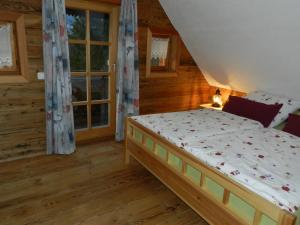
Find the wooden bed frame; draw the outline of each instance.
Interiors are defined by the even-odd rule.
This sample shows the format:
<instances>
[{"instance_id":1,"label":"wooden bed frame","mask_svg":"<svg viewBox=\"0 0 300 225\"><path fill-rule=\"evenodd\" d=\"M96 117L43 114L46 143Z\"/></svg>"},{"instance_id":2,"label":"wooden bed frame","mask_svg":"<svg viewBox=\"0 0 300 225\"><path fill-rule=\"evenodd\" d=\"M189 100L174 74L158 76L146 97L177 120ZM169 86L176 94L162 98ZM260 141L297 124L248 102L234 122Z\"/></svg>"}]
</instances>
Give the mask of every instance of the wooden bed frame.
<instances>
[{"instance_id":1,"label":"wooden bed frame","mask_svg":"<svg viewBox=\"0 0 300 225\"><path fill-rule=\"evenodd\" d=\"M176 194L197 213L212 225L295 225L297 217L282 209L222 174L216 169L211 168L201 162L192 155L184 151L160 136L131 119L128 117L126 128L126 141L125 160L128 165L131 156L134 158Z\"/></svg>"}]
</instances>

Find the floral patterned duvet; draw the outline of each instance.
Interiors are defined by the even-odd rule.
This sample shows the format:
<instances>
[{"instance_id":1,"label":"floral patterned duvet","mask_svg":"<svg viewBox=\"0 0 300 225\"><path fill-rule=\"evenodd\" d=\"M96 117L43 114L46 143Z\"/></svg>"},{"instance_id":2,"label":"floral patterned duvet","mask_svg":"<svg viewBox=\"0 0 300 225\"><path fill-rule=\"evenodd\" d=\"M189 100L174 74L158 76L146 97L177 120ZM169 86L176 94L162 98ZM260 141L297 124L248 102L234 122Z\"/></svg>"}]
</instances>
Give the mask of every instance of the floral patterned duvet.
<instances>
[{"instance_id":1,"label":"floral patterned duvet","mask_svg":"<svg viewBox=\"0 0 300 225\"><path fill-rule=\"evenodd\" d=\"M300 206L300 138L278 130L273 129L259 128L260 129L246 130L202 139L195 142L191 142L183 148L210 166L215 168L239 183L282 208L293 213L297 211Z\"/></svg>"},{"instance_id":2,"label":"floral patterned duvet","mask_svg":"<svg viewBox=\"0 0 300 225\"><path fill-rule=\"evenodd\" d=\"M198 140L200 138L219 135L230 132L234 132L239 130L259 128L263 127L260 123L252 120L221 111L210 109L201 109L195 110L181 112L177 112L136 116L131 118L143 125L144 127L148 128L178 146L182 146L189 142Z\"/></svg>"},{"instance_id":3,"label":"floral patterned duvet","mask_svg":"<svg viewBox=\"0 0 300 225\"><path fill-rule=\"evenodd\" d=\"M300 206L300 138L278 130L272 129L265 129L259 123L220 111L206 109L199 110L132 117L135 121L152 130L184 150L190 153L206 164L217 169L222 173L285 210L295 213Z\"/></svg>"}]
</instances>

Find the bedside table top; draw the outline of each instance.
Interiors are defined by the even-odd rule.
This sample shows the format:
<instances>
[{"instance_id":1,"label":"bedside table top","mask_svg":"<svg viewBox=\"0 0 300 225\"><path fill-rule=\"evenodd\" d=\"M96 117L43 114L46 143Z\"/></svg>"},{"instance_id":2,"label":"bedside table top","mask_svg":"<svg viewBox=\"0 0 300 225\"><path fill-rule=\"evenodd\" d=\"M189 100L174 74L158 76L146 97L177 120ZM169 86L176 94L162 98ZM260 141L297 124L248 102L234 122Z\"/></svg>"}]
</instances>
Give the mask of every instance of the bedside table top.
<instances>
[{"instance_id":1,"label":"bedside table top","mask_svg":"<svg viewBox=\"0 0 300 225\"><path fill-rule=\"evenodd\" d=\"M218 110L222 111L221 110L223 109L223 105L222 107L213 107L211 103L207 104L201 104L200 107L201 109L208 108Z\"/></svg>"}]
</instances>

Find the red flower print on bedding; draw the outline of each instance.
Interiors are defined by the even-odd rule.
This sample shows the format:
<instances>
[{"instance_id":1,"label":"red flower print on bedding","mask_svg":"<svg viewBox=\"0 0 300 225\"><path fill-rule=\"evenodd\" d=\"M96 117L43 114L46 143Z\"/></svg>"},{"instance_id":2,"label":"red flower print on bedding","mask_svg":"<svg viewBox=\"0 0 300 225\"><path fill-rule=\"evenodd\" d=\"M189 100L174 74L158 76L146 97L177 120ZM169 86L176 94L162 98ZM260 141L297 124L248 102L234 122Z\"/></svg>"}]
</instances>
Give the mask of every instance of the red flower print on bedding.
<instances>
[{"instance_id":1,"label":"red flower print on bedding","mask_svg":"<svg viewBox=\"0 0 300 225\"><path fill-rule=\"evenodd\" d=\"M236 176L240 174L239 170L235 170L235 171L230 172L231 175Z\"/></svg>"},{"instance_id":2,"label":"red flower print on bedding","mask_svg":"<svg viewBox=\"0 0 300 225\"><path fill-rule=\"evenodd\" d=\"M290 185L284 185L283 187L282 185L282 190L287 191L285 192L290 192L290 188L288 186Z\"/></svg>"}]
</instances>

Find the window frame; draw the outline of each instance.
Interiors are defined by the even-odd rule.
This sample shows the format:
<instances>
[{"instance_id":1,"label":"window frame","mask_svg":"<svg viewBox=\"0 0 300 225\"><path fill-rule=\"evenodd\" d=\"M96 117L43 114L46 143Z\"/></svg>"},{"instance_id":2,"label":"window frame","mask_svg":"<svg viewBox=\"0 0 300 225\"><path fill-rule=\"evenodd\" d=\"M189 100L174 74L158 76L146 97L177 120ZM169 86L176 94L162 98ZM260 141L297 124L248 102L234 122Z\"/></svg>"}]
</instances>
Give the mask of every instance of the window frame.
<instances>
[{"instance_id":1,"label":"window frame","mask_svg":"<svg viewBox=\"0 0 300 225\"><path fill-rule=\"evenodd\" d=\"M109 42L96 42L90 40L90 44L99 43L105 43L110 46L109 51L109 57L110 61L109 68L109 72L90 72L90 77L100 75L108 75L110 79L109 82L109 99L105 100L96 100L84 101L76 102L72 101L73 106L80 105L82 103L88 107L91 107L95 102L95 105L109 103L109 118L108 125L94 127L90 126L92 118L91 117L91 108L88 108L88 128L78 129L76 131L76 141L80 143L84 143L90 140L109 137L113 136L115 134L116 120L115 122L116 108L116 97L115 90L115 68L117 56L117 45L119 14L120 10L118 4L110 4L102 3L95 1L70 0L66 0L66 8L83 10L86 11L97 11L105 13L109 13L111 15L110 20L111 27L109 35ZM75 76L79 75L86 74L87 70L84 72L71 72L71 76ZM78 41L82 43L86 43L87 39ZM86 81L90 84L90 78ZM86 58L90 55L86 54ZM87 90L88 94L89 96L89 90ZM88 29L89 26L85 28ZM88 105L85 103L88 102Z\"/></svg>"},{"instance_id":2,"label":"window frame","mask_svg":"<svg viewBox=\"0 0 300 225\"><path fill-rule=\"evenodd\" d=\"M98 8L84 7L72 6L67 5L65 9L70 9L83 11L85 14L85 39L72 39L70 38L68 39L69 45L79 45L85 47L85 71L73 71L70 67L71 77L78 77L83 76L86 81L86 100L76 101L71 100L74 107L81 106L87 106L87 128L82 128L76 129L76 132L93 130L101 128L107 128L111 126L111 118L110 113L112 94L111 86L112 78L113 71L111 65L106 65L108 66L107 71L92 71L92 65L91 52L92 46L104 46L108 47L108 62L114 61L111 59L112 45L111 40L113 39L111 30L108 34L109 36L109 41L96 41L91 39L90 31L90 27L91 23L90 18L91 12L105 13L109 15L110 24L113 24L112 18L114 12L111 10L105 10L105 8L97 7ZM106 99L100 99L96 100L92 99L92 81L94 77L108 77L108 95ZM109 118L107 124L98 126L92 126L92 106L97 105L104 105L108 103L108 112Z\"/></svg>"},{"instance_id":3,"label":"window frame","mask_svg":"<svg viewBox=\"0 0 300 225\"><path fill-rule=\"evenodd\" d=\"M152 28L148 27L147 30L147 44L146 67L146 78L160 78L173 77L177 77L177 70L179 65L180 53L180 49L179 36L177 32L173 29L163 29L151 27ZM171 39L170 40L167 59L166 58L167 63L165 67L161 67L157 68L152 66L151 63L152 41L153 36L154 37L168 37Z\"/></svg>"},{"instance_id":4,"label":"window frame","mask_svg":"<svg viewBox=\"0 0 300 225\"><path fill-rule=\"evenodd\" d=\"M12 43L13 49L13 60L15 63L13 68L8 68L0 69L0 83L25 83L29 81L28 70L27 48L25 28L24 15L19 13L3 11L0 10L0 14L6 19L0 19L0 23L13 23L13 39L14 43Z\"/></svg>"}]
</instances>

